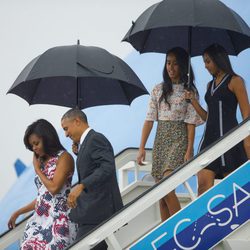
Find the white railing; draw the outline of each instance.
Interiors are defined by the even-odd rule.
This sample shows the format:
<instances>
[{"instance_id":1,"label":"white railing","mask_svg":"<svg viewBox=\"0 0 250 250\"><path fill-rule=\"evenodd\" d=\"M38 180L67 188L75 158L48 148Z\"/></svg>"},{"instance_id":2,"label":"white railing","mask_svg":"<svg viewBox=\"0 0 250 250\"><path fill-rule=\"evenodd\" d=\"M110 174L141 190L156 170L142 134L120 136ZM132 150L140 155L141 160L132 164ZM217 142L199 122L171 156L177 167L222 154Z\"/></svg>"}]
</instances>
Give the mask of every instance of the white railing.
<instances>
[{"instance_id":1,"label":"white railing","mask_svg":"<svg viewBox=\"0 0 250 250\"><path fill-rule=\"evenodd\" d=\"M138 150L138 148L127 148L116 156L116 167L118 171L118 179L119 187L121 192L128 187L129 184L131 185L131 183L129 183L129 177L128 176L129 172L133 172L134 174L134 182L136 182L140 181L140 177L139 176L140 172L147 172L149 176L152 168L152 149L146 149L146 156L144 165L140 166L137 164L135 160L137 156ZM183 184L186 189L187 190L191 200L195 200L196 196L188 182L189 181L187 181L183 182Z\"/></svg>"},{"instance_id":2,"label":"white railing","mask_svg":"<svg viewBox=\"0 0 250 250\"><path fill-rule=\"evenodd\" d=\"M209 148L199 154L191 161L178 168L169 176L164 179L142 195L132 203L125 207L118 213L112 217L105 223L101 224L97 229L75 243L70 249L85 250L89 249L101 241L105 239L111 247L111 249L120 250L122 249L114 235L114 232L118 230L128 223L142 212L161 199L161 198L174 189L181 183L189 178L205 167L214 160L223 154L241 141L250 134L250 119L249 119L242 123L233 131L225 136L215 144L210 146Z\"/></svg>"}]
</instances>

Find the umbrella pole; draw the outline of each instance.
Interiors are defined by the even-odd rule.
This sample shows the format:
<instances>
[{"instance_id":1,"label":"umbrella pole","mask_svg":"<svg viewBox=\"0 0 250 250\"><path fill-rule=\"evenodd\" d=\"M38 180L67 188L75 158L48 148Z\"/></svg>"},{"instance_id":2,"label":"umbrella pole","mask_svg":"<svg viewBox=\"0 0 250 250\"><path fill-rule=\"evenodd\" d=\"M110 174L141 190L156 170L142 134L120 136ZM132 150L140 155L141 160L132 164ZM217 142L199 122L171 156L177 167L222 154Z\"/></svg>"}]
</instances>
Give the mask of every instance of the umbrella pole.
<instances>
[{"instance_id":1,"label":"umbrella pole","mask_svg":"<svg viewBox=\"0 0 250 250\"><path fill-rule=\"evenodd\" d=\"M188 51L187 51L189 59L188 57L188 74L187 72L188 79L187 86L187 90L190 90L191 88L191 84L190 79L191 81L191 74L190 76L191 70L191 39L192 33L192 29L189 25L188 34ZM191 103L191 100L190 99L186 99L187 104L188 103Z\"/></svg>"},{"instance_id":2,"label":"umbrella pole","mask_svg":"<svg viewBox=\"0 0 250 250\"><path fill-rule=\"evenodd\" d=\"M189 25L188 34L188 52L187 50L189 58L188 59L188 81L187 86L190 91L191 87L191 81L190 83L191 77L191 41L192 33L192 29Z\"/></svg>"},{"instance_id":3,"label":"umbrella pole","mask_svg":"<svg viewBox=\"0 0 250 250\"><path fill-rule=\"evenodd\" d=\"M81 101L80 97L81 93L81 88L80 84L79 80L80 81L78 77L77 78L77 82L76 97L76 107L79 109L81 109ZM77 43L77 61L78 59L78 49L80 44L80 40L78 38Z\"/></svg>"},{"instance_id":4,"label":"umbrella pole","mask_svg":"<svg viewBox=\"0 0 250 250\"><path fill-rule=\"evenodd\" d=\"M80 81L78 77L77 78L77 82L76 97L76 108L81 109L81 101L80 97L81 89L79 88L81 88L80 84L79 80Z\"/></svg>"},{"instance_id":5,"label":"umbrella pole","mask_svg":"<svg viewBox=\"0 0 250 250\"><path fill-rule=\"evenodd\" d=\"M191 72L191 57L189 53L188 66L188 81L187 86L190 91L191 87L191 83L190 80L191 82L191 77L190 72L191 74L190 70Z\"/></svg>"}]
</instances>

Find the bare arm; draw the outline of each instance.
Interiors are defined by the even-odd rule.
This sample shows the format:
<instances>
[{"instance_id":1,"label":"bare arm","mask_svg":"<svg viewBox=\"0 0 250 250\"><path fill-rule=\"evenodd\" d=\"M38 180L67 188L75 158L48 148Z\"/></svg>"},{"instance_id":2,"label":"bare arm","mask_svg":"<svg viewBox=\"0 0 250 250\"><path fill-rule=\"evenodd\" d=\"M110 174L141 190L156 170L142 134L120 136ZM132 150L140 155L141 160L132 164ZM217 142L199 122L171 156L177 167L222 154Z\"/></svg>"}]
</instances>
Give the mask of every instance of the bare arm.
<instances>
[{"instance_id":1,"label":"bare arm","mask_svg":"<svg viewBox=\"0 0 250 250\"><path fill-rule=\"evenodd\" d=\"M153 126L154 121L147 121L147 119L144 123L142 131L140 147L139 146L139 151L137 157L137 162L139 165L143 165L143 163L142 163L145 159L145 154L146 156L145 150L145 146L148 138Z\"/></svg>"},{"instance_id":2,"label":"bare arm","mask_svg":"<svg viewBox=\"0 0 250 250\"><path fill-rule=\"evenodd\" d=\"M60 155L58 159L56 168L53 179L48 179L43 173L40 168L40 163L34 155L33 160L33 164L36 172L39 177L50 193L53 195L57 194L61 189L66 181L70 173L73 172L74 166L74 162L72 157L69 153L65 152L61 155Z\"/></svg>"},{"instance_id":3,"label":"bare arm","mask_svg":"<svg viewBox=\"0 0 250 250\"><path fill-rule=\"evenodd\" d=\"M19 209L12 214L8 222L8 228L10 229L15 228L16 224L16 220L19 216L23 214L34 210L35 209L36 199L32 201L32 202L25 206Z\"/></svg>"},{"instance_id":4,"label":"bare arm","mask_svg":"<svg viewBox=\"0 0 250 250\"><path fill-rule=\"evenodd\" d=\"M195 125L193 124L188 124L187 122L187 130L188 144L185 156L184 157L184 161L186 161L190 160L193 156L193 149L195 134Z\"/></svg>"},{"instance_id":5,"label":"bare arm","mask_svg":"<svg viewBox=\"0 0 250 250\"><path fill-rule=\"evenodd\" d=\"M190 99L191 101L191 103L196 111L202 119L204 121L208 120L207 119L207 111L203 109L201 105L200 105L198 101L195 97Z\"/></svg>"},{"instance_id":6,"label":"bare arm","mask_svg":"<svg viewBox=\"0 0 250 250\"><path fill-rule=\"evenodd\" d=\"M196 98L195 93L193 91L189 91L185 90L185 98L190 100L191 103L195 110L204 122L205 121L207 120L207 111L202 108L202 106L201 106Z\"/></svg>"},{"instance_id":7,"label":"bare arm","mask_svg":"<svg viewBox=\"0 0 250 250\"><path fill-rule=\"evenodd\" d=\"M241 113L243 120L247 119L250 115L250 109L248 97L244 82L243 81L240 77L236 76L234 76L231 81L229 87L231 91L233 91L238 101L241 112ZM249 136L244 139L244 146L248 159L250 159L250 136Z\"/></svg>"}]
</instances>

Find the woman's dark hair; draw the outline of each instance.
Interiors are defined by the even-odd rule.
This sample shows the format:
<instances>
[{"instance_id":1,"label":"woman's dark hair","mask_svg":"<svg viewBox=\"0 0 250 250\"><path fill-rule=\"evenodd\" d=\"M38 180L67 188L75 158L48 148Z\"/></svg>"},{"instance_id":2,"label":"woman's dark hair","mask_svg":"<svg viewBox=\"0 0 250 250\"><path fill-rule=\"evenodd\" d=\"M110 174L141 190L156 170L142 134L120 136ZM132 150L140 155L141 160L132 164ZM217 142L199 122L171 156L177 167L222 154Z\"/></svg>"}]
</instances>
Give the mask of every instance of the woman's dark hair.
<instances>
[{"instance_id":1,"label":"woman's dark hair","mask_svg":"<svg viewBox=\"0 0 250 250\"><path fill-rule=\"evenodd\" d=\"M221 70L228 74L233 75L238 75L233 71L232 67L227 51L226 52L225 48L218 44L214 44L212 45L211 45L204 50L203 55L206 54L207 54L220 70Z\"/></svg>"},{"instance_id":2,"label":"woman's dark hair","mask_svg":"<svg viewBox=\"0 0 250 250\"><path fill-rule=\"evenodd\" d=\"M170 105L168 101L168 96L172 93L173 89L173 84L170 78L166 69L167 62L167 58L169 54L174 54L175 56L180 69L180 79L181 83L184 83L184 87L187 89L193 89L198 95L198 92L194 84L194 72L193 74L192 66L190 66L190 83L188 87L188 72L189 56L188 54L184 49L179 47L174 47L176 48L171 49L167 52L163 70L163 79L162 90L162 94L159 100L159 104L163 99L170 107Z\"/></svg>"},{"instance_id":3,"label":"woman's dark hair","mask_svg":"<svg viewBox=\"0 0 250 250\"><path fill-rule=\"evenodd\" d=\"M55 129L51 123L44 119L39 119L28 126L25 132L24 138L23 140L26 147L28 150L33 151L32 147L29 142L29 137L33 134L34 134L41 138L43 142L44 151L46 155L52 156L56 154L61 150L65 150L63 146L61 144L57 133Z\"/></svg>"}]
</instances>

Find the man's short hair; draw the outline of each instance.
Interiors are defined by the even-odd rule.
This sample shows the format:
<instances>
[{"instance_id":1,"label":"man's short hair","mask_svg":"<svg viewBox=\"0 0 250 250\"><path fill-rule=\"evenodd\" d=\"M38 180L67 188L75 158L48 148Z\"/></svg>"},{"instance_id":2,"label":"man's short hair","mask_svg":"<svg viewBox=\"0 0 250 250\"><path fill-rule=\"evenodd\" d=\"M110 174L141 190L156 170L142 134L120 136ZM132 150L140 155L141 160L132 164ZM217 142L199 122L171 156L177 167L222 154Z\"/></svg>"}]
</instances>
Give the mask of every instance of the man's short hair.
<instances>
[{"instance_id":1,"label":"man's short hair","mask_svg":"<svg viewBox=\"0 0 250 250\"><path fill-rule=\"evenodd\" d=\"M87 117L85 113L81 110L78 108L73 108L69 110L62 116L61 120L66 119L73 119L78 118L83 121L83 122L88 123Z\"/></svg>"}]
</instances>

